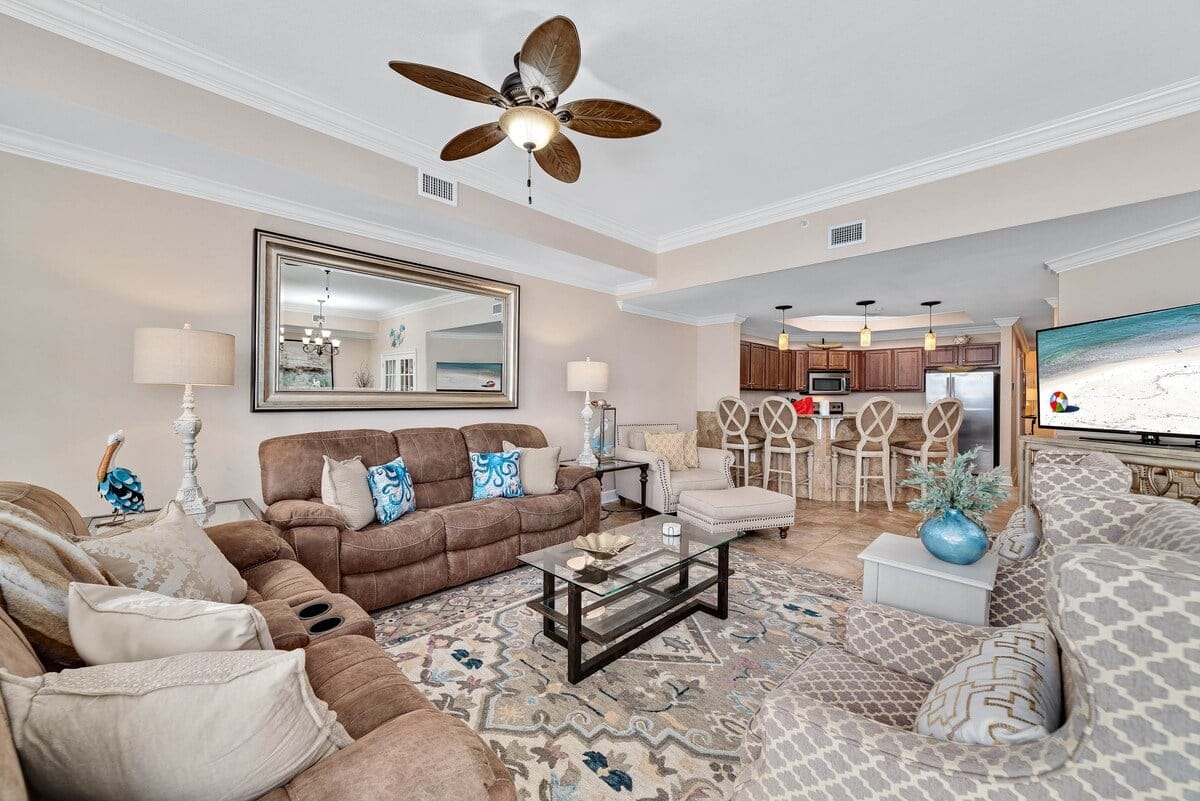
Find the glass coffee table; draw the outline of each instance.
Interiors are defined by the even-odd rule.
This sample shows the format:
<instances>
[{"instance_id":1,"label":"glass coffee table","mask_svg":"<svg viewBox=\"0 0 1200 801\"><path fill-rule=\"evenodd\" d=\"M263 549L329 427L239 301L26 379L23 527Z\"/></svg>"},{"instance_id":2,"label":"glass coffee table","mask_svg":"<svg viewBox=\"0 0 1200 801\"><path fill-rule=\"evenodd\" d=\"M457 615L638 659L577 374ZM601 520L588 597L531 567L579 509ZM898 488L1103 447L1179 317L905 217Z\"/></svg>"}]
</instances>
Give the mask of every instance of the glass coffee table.
<instances>
[{"instance_id":1,"label":"glass coffee table","mask_svg":"<svg viewBox=\"0 0 1200 801\"><path fill-rule=\"evenodd\" d=\"M518 556L520 561L543 571L542 598L529 601L526 605L543 616L543 634L567 649L567 680L574 685L699 610L723 620L728 617L729 543L741 536L740 532L710 534L673 516L658 515L611 530L631 537L635 543L608 560L593 559L585 566L581 564L586 554L568 542ZM664 537L661 525L666 522L680 523L682 531L679 537ZM582 652L585 639L602 647L598 653L585 659ZM716 604L698 596L715 586ZM558 603L565 595L565 609Z\"/></svg>"}]
</instances>

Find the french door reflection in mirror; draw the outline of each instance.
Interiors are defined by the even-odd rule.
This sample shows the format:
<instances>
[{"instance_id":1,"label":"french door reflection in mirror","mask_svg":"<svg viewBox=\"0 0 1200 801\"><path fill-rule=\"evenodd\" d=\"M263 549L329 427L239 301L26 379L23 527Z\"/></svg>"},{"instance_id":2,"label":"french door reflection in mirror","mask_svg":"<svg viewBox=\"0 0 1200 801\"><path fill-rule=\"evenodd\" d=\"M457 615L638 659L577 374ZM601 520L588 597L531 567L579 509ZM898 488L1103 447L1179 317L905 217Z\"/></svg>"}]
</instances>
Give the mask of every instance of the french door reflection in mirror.
<instances>
[{"instance_id":1,"label":"french door reflection in mirror","mask_svg":"<svg viewBox=\"0 0 1200 801\"><path fill-rule=\"evenodd\" d=\"M256 230L254 410L289 410L516 407L519 286Z\"/></svg>"}]
</instances>

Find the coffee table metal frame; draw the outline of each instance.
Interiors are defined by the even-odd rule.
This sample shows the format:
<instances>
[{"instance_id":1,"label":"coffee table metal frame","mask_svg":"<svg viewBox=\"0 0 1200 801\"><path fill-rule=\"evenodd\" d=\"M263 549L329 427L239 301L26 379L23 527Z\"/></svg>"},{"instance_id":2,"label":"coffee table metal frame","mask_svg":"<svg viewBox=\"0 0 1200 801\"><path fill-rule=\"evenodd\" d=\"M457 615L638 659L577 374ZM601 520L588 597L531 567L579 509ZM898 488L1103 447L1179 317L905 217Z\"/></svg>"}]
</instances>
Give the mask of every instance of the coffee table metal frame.
<instances>
[{"instance_id":1,"label":"coffee table metal frame","mask_svg":"<svg viewBox=\"0 0 1200 801\"><path fill-rule=\"evenodd\" d=\"M696 612L703 612L722 620L728 618L728 581L733 572L729 565L729 544L742 533L732 532L725 541L642 577L632 578L627 585L606 595L600 595L573 581L564 580L566 587L558 588L559 577L543 568L543 591L541 597L527 602L528 607L543 616L543 635L567 649L567 679L572 684L578 683ZM646 595L645 599L610 616L603 628L587 624L585 616L592 610L611 606L617 601L637 594ZM639 565L670 552L659 548L628 562L619 562L619 555L610 568L597 567L609 576L626 577ZM587 658L582 657L584 640L603 646L599 652ZM715 604L698 597L714 586L717 596ZM702 568L707 575L699 580L691 574L693 567ZM585 604L584 593L595 594L597 599ZM659 516L647 522L675 520L670 516ZM705 557L715 550L717 557L715 563ZM565 610L557 604L565 596ZM671 579L675 581L667 586L658 586Z\"/></svg>"}]
</instances>

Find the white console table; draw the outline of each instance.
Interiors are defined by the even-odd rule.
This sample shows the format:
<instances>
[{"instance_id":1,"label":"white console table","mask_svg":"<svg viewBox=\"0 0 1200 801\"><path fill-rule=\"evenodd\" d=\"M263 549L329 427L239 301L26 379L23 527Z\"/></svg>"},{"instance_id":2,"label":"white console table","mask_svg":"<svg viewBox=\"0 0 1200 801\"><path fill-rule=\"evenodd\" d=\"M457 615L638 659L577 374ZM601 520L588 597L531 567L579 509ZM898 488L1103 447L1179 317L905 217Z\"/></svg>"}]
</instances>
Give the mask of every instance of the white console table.
<instances>
[{"instance_id":1,"label":"white console table","mask_svg":"<svg viewBox=\"0 0 1200 801\"><path fill-rule=\"evenodd\" d=\"M989 552L973 565L956 565L936 559L917 538L883 533L858 555L864 565L863 600L916 612L945 620L980 626L988 625L990 600L998 565L998 556Z\"/></svg>"},{"instance_id":2,"label":"white console table","mask_svg":"<svg viewBox=\"0 0 1200 801\"><path fill-rule=\"evenodd\" d=\"M1136 442L1099 441L1074 437L1043 437L1026 435L1019 438L1018 487L1019 504L1028 504L1030 499L1029 480L1034 460L1038 452L1053 450L1064 451L1110 453L1131 467L1131 490L1140 494L1179 497L1194 503L1200 503L1200 448L1143 445Z\"/></svg>"}]
</instances>

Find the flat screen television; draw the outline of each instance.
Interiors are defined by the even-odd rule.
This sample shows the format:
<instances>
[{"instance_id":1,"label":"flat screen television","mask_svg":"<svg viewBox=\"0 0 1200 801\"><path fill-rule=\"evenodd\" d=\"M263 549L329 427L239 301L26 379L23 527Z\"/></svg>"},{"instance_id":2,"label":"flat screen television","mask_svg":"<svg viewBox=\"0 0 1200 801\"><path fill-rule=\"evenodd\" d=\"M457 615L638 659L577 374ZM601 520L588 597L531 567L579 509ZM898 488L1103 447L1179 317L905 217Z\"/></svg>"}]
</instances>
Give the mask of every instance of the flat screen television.
<instances>
[{"instance_id":1,"label":"flat screen television","mask_svg":"<svg viewBox=\"0 0 1200 801\"><path fill-rule=\"evenodd\" d=\"M1145 442L1157 442L1159 436L1200 437L1200 304L1178 307L1037 331L1038 425L1045 428L1117 433L1140 434Z\"/></svg>"}]
</instances>

